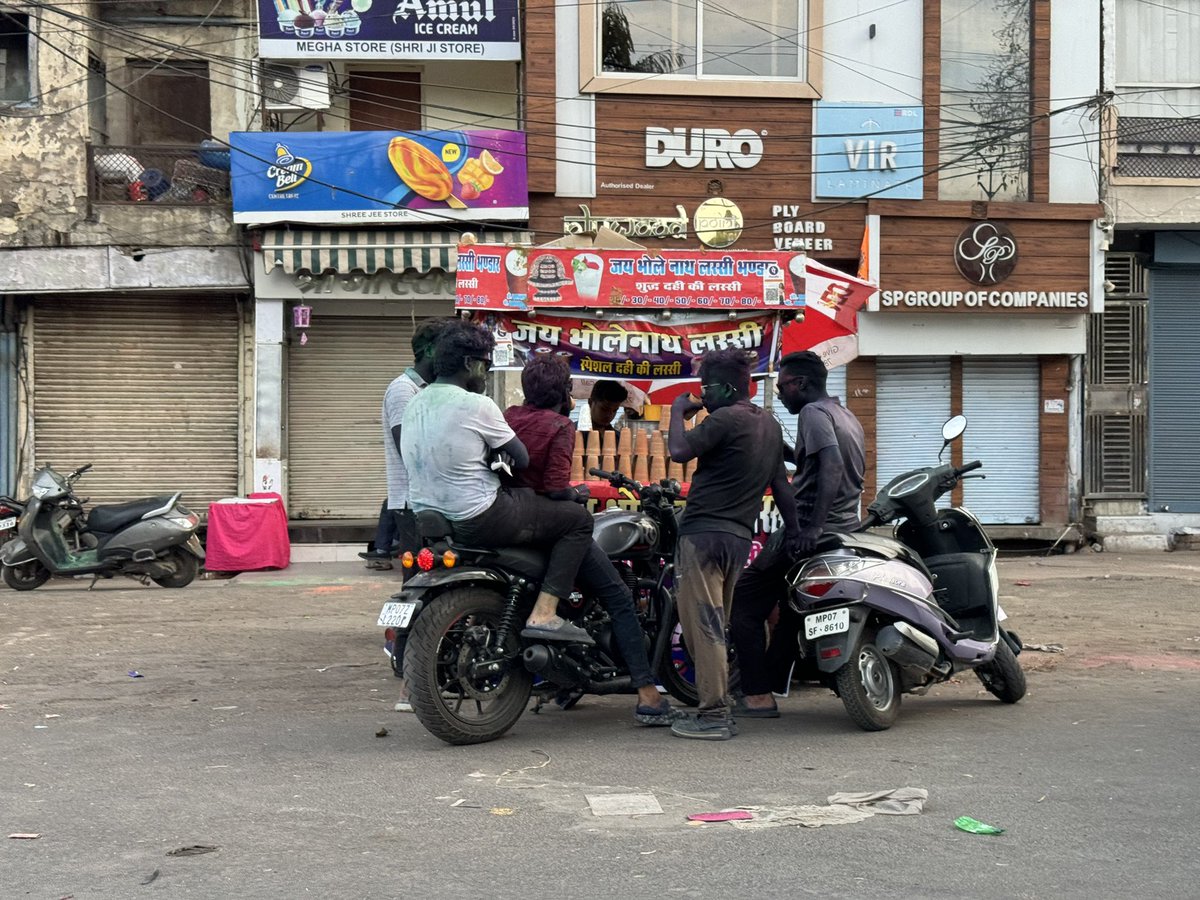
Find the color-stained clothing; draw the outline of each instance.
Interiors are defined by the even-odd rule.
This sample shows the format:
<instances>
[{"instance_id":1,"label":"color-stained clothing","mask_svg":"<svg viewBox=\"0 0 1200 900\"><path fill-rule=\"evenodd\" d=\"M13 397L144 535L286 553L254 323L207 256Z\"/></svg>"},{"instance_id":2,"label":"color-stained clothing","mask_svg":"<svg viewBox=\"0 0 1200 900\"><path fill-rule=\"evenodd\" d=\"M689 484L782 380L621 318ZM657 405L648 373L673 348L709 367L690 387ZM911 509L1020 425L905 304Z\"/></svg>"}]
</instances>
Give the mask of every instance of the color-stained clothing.
<instances>
[{"instance_id":1,"label":"color-stained clothing","mask_svg":"<svg viewBox=\"0 0 1200 900\"><path fill-rule=\"evenodd\" d=\"M400 452L393 437L392 431L395 426L402 425L404 413L409 403L426 384L425 380L411 367L390 383L384 394L381 418L383 429L388 494L387 507L390 511L404 509L408 504L408 475Z\"/></svg>"},{"instance_id":2,"label":"color-stained clothing","mask_svg":"<svg viewBox=\"0 0 1200 900\"><path fill-rule=\"evenodd\" d=\"M826 529L847 530L856 527L860 521L859 504L862 491L865 465L864 434L858 419L835 398L828 397L806 404L798 416L798 434L795 452L797 470L792 480L797 506L798 520L801 525L819 525ZM824 522L810 522L820 476L817 455L827 447L838 447L843 465L843 473L838 483L834 501Z\"/></svg>"},{"instance_id":3,"label":"color-stained clothing","mask_svg":"<svg viewBox=\"0 0 1200 900\"><path fill-rule=\"evenodd\" d=\"M471 519L480 515L494 505L500 486L499 476L489 467L490 453L516 437L497 406L490 398L448 383L433 383L408 402L402 429L402 454L409 474L409 503L415 511L436 510L452 521Z\"/></svg>"},{"instance_id":4,"label":"color-stained clothing","mask_svg":"<svg viewBox=\"0 0 1200 900\"><path fill-rule=\"evenodd\" d=\"M554 410L524 405L509 407L504 414L505 419L528 452L530 460L528 467L515 473L518 483L542 494L564 490L570 486L571 465L575 438L575 428L567 417Z\"/></svg>"}]
</instances>

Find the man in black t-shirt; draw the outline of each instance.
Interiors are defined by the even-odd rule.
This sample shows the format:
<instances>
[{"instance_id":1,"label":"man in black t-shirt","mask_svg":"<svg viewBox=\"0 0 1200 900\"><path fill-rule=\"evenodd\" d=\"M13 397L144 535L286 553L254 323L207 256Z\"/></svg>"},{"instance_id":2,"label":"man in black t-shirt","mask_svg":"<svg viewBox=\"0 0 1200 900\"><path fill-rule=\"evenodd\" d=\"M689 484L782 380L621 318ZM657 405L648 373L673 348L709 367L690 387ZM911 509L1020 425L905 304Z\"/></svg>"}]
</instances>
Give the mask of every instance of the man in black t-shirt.
<instances>
[{"instance_id":1,"label":"man in black t-shirt","mask_svg":"<svg viewBox=\"0 0 1200 900\"><path fill-rule=\"evenodd\" d=\"M789 354L780 361L777 391L789 413L799 413L794 459L797 469L791 484L800 526L799 555L810 555L823 530L849 531L857 527L864 472L864 434L857 417L826 392L826 369L820 357L810 351ZM786 536L776 533L739 578L733 602L729 633L734 642L744 695L733 708L736 717L777 718L780 712L771 694L773 673L784 682L796 650L792 636L800 624L788 608L786 576L798 555L786 546ZM777 605L782 613L775 633L788 636L765 647L765 623Z\"/></svg>"},{"instance_id":2,"label":"man in black t-shirt","mask_svg":"<svg viewBox=\"0 0 1200 900\"><path fill-rule=\"evenodd\" d=\"M797 538L796 514L784 464L782 431L775 418L750 402L750 362L744 350L729 350L706 354L701 364L702 402L686 393L673 402L667 450L678 464L698 459L681 521L675 561L678 611L695 669L700 704L696 716L678 719L671 727L675 736L725 741L734 735L728 696L728 664L725 626L735 584L748 558L753 529L766 487L772 487L788 533ZM690 431L684 430L684 420L704 406L711 416Z\"/></svg>"}]
</instances>

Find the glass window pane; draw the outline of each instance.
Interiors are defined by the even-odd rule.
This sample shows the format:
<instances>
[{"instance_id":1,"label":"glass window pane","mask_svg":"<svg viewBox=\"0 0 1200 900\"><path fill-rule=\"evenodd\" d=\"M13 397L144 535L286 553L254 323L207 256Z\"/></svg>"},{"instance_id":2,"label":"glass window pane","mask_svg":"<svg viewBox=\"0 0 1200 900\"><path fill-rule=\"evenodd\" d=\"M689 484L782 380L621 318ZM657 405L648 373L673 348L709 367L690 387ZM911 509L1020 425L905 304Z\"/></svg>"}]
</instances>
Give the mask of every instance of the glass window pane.
<instances>
[{"instance_id":1,"label":"glass window pane","mask_svg":"<svg viewBox=\"0 0 1200 900\"><path fill-rule=\"evenodd\" d=\"M31 98L28 17L22 14L0 14L0 102L20 102L27 101Z\"/></svg>"},{"instance_id":2,"label":"glass window pane","mask_svg":"<svg viewBox=\"0 0 1200 900\"><path fill-rule=\"evenodd\" d=\"M1030 57L1031 17L1029 0L942 0L942 71L940 151L939 196L943 199L1028 200L1028 182L1031 108Z\"/></svg>"},{"instance_id":3,"label":"glass window pane","mask_svg":"<svg viewBox=\"0 0 1200 900\"><path fill-rule=\"evenodd\" d=\"M602 69L606 72L628 72L696 75L696 0L609 0L604 3L602 14Z\"/></svg>"},{"instance_id":4,"label":"glass window pane","mask_svg":"<svg viewBox=\"0 0 1200 900\"><path fill-rule=\"evenodd\" d=\"M702 74L708 76L749 77L798 77L800 32L799 5L795 0L703 0L703 51Z\"/></svg>"}]
</instances>

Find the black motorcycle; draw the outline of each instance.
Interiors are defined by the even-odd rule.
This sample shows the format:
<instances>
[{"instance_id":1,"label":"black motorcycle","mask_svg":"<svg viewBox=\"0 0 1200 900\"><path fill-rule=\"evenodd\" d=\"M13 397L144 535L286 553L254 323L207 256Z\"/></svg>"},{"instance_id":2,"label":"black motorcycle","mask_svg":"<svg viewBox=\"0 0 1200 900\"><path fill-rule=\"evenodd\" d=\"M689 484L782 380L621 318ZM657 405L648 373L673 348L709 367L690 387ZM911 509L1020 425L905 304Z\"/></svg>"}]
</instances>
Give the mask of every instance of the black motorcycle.
<instances>
[{"instance_id":1,"label":"black motorcycle","mask_svg":"<svg viewBox=\"0 0 1200 900\"><path fill-rule=\"evenodd\" d=\"M559 615L587 630L595 645L538 641L520 636L521 628L535 602L546 567L546 553L526 547L484 549L465 547L454 540L451 523L436 512L417 513L424 546L417 554L405 553L401 563L420 570L382 609L378 623L405 644L403 669L415 715L432 734L453 745L491 741L511 729L536 691L538 704L563 695L635 693L627 667L617 649L609 616L596 599L577 594L559 604ZM676 503L681 493L678 482L666 480L645 486L618 473L592 469L590 473L637 497L637 510L609 509L595 515L594 535L631 590L652 668L663 687L677 700L694 706L699 700L689 676L692 664L680 640L672 589L672 560L677 536Z\"/></svg>"}]
</instances>

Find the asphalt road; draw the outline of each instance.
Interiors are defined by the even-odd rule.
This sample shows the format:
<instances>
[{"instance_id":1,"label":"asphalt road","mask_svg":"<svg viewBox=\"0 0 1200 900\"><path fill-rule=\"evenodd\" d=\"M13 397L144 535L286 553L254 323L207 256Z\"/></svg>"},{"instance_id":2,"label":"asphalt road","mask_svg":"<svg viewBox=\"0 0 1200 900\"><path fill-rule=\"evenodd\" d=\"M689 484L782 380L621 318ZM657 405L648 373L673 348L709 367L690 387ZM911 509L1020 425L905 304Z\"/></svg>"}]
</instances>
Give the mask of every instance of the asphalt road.
<instances>
[{"instance_id":1,"label":"asphalt road","mask_svg":"<svg viewBox=\"0 0 1200 900\"><path fill-rule=\"evenodd\" d=\"M395 687L373 622L390 582L349 565L303 566L171 591L113 582L88 593L83 582L57 582L27 595L0 589L0 898L224 898L876 896L885 897L1197 897L1200 736L1194 711L1200 690L1200 567L1184 553L1123 558L1092 554L1002 563L1003 602L1026 642L1065 644L1064 654L1026 652L1030 694L1016 707L998 703L969 675L924 697L908 697L892 730L870 735L854 727L833 695L812 687L781 701L783 719L746 722L730 743L689 742L631 722L632 697L586 698L575 710L526 714L503 740L467 748L444 746L394 707ZM854 824L739 830L728 824L689 825L686 815L735 807L823 804L831 793L905 787L927 788L930 797L921 816L876 816ZM586 797L613 793L653 794L664 812L636 817L596 817ZM952 824L962 814L1007 829L1000 836L967 835Z\"/></svg>"}]
</instances>

